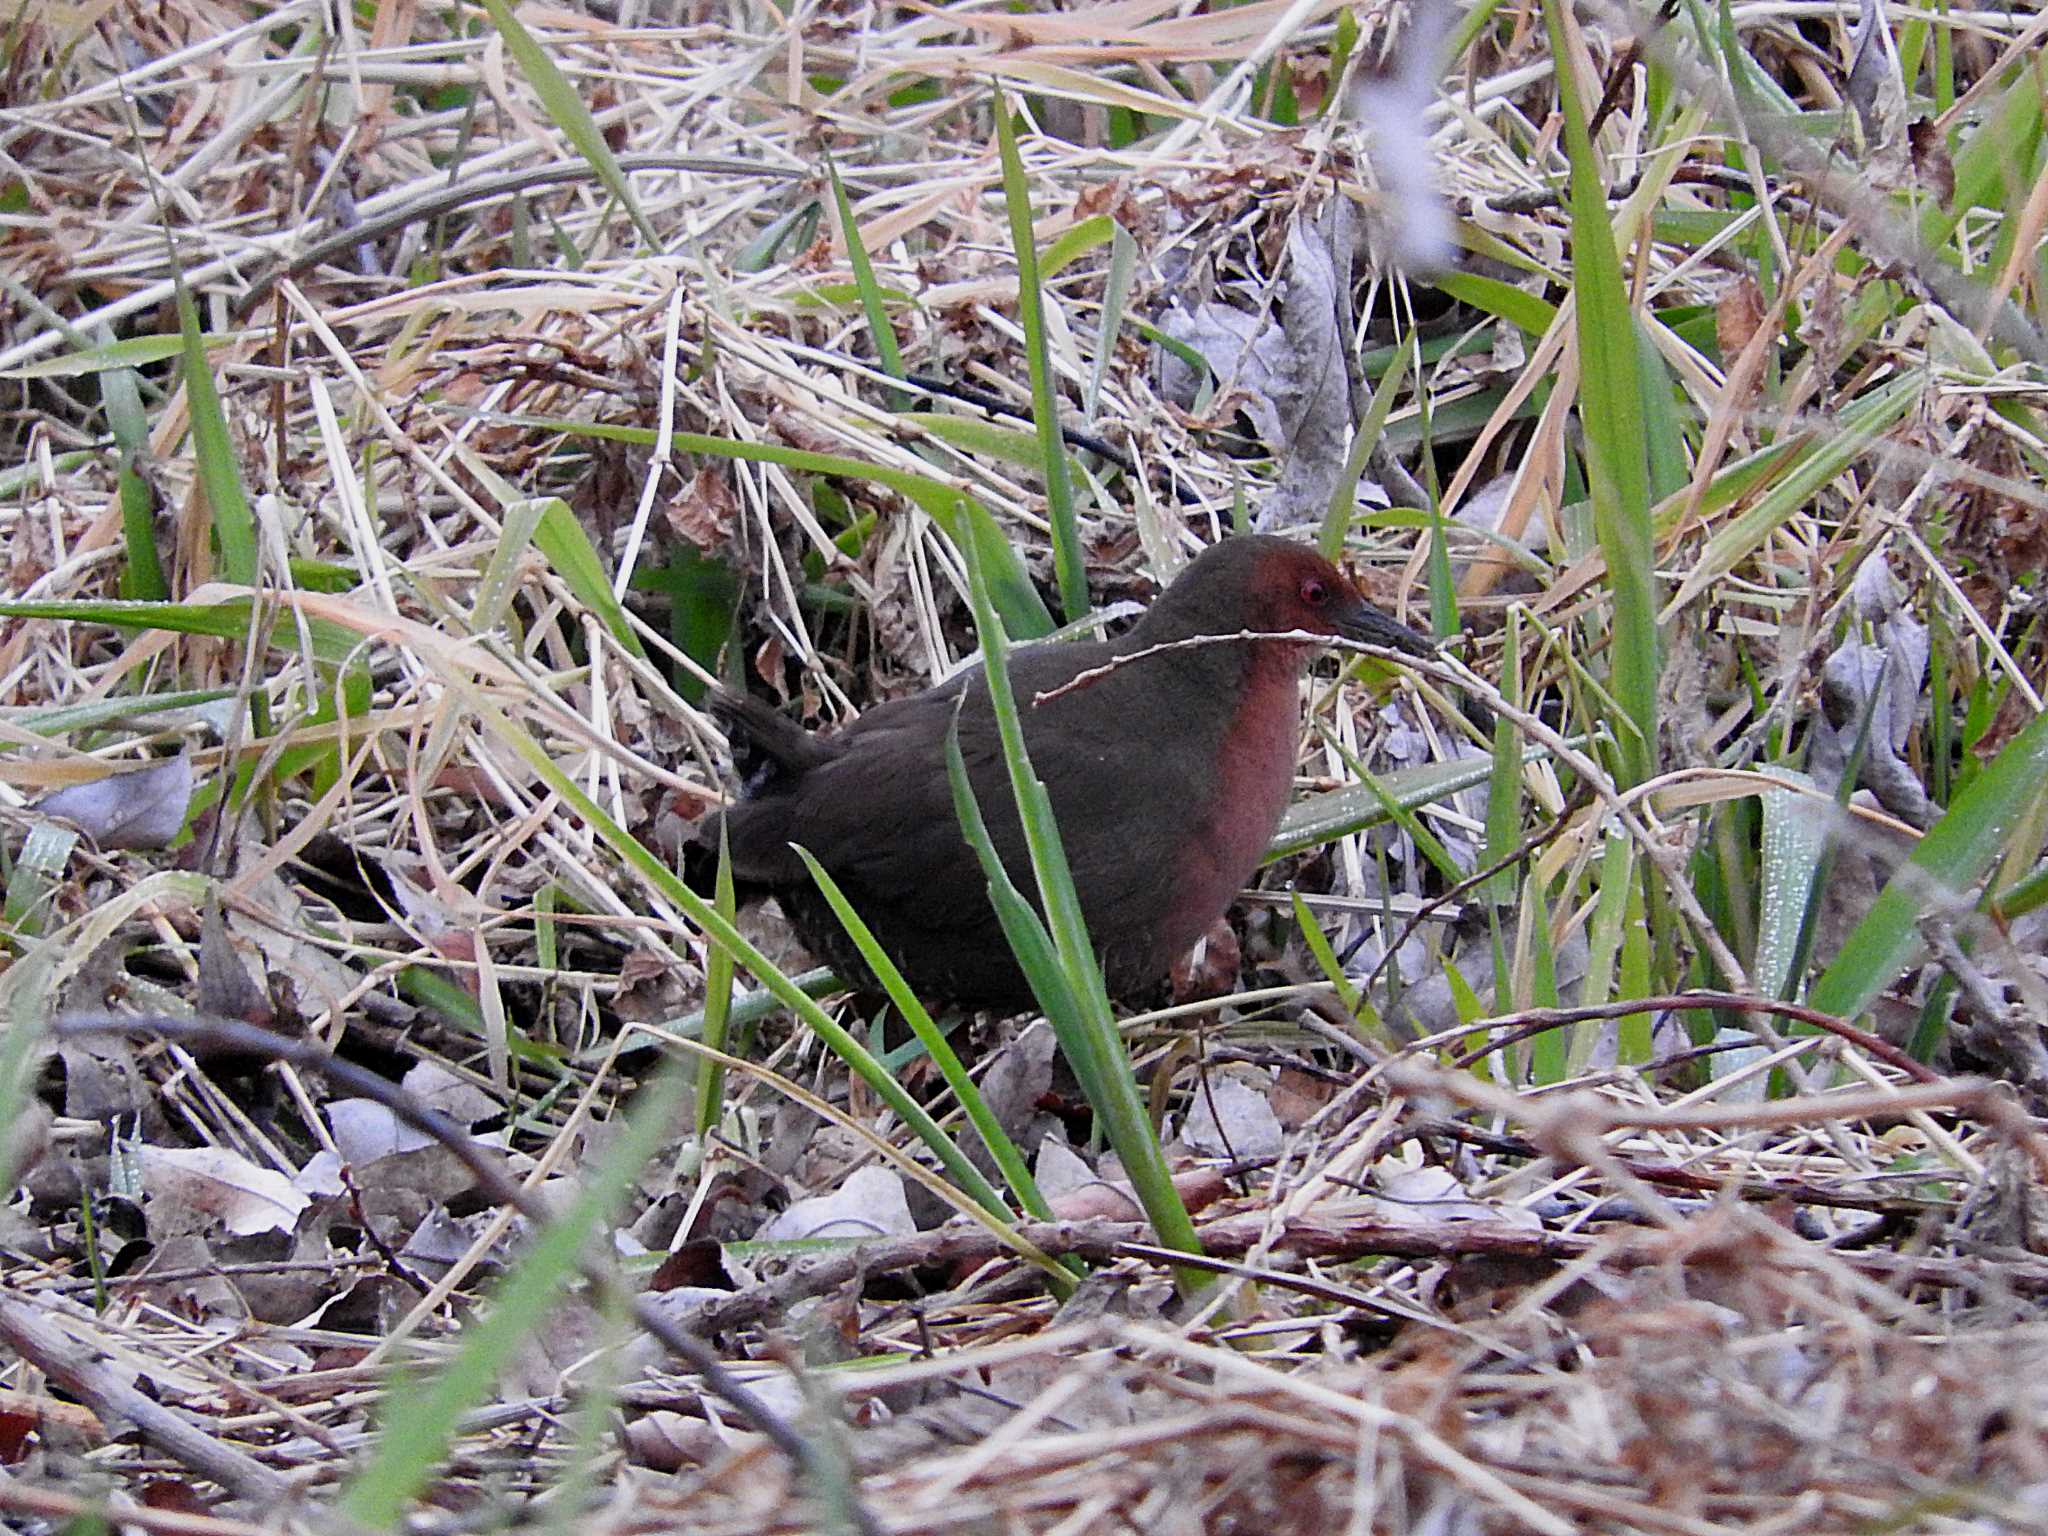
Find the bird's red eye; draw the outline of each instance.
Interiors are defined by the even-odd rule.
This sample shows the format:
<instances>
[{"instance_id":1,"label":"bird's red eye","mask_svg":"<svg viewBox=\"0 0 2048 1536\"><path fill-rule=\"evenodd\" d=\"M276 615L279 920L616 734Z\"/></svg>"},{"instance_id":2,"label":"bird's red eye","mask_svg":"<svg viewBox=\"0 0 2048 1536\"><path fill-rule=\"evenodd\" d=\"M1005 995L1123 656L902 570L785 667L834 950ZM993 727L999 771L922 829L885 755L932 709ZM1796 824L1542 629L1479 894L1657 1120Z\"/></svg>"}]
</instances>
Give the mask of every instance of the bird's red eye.
<instances>
[{"instance_id":1,"label":"bird's red eye","mask_svg":"<svg viewBox=\"0 0 2048 1536\"><path fill-rule=\"evenodd\" d=\"M1325 604L1329 597L1329 590L1325 582L1319 577L1308 577L1301 583L1300 592L1301 600L1310 607L1319 607Z\"/></svg>"}]
</instances>

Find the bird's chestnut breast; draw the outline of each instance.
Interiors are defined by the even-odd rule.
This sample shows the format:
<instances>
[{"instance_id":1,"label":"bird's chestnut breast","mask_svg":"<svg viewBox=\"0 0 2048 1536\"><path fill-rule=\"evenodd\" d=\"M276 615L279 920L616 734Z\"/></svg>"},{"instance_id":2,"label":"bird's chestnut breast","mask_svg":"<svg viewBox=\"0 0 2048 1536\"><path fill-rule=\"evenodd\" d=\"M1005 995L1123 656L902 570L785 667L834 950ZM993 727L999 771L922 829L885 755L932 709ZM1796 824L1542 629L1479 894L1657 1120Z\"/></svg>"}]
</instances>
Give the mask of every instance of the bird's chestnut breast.
<instances>
[{"instance_id":1,"label":"bird's chestnut breast","mask_svg":"<svg viewBox=\"0 0 2048 1536\"><path fill-rule=\"evenodd\" d=\"M1290 799L1299 726L1298 671L1291 647L1272 646L1254 667L1217 754L1215 791L1198 836L1190 839L1181 856L1175 929L1182 950L1192 945L1224 911L1257 869Z\"/></svg>"}]
</instances>

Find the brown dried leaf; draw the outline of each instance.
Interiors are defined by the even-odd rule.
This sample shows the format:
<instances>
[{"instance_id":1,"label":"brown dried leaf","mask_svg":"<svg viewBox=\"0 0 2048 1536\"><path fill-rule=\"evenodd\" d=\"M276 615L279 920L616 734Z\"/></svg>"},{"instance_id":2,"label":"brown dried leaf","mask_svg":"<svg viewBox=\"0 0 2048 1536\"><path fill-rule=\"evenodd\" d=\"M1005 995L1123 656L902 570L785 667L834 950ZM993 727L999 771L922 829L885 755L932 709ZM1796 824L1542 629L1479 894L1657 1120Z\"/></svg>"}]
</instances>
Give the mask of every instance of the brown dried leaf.
<instances>
[{"instance_id":1,"label":"brown dried leaf","mask_svg":"<svg viewBox=\"0 0 2048 1536\"><path fill-rule=\"evenodd\" d=\"M665 514L672 530L707 555L729 547L741 509L726 471L708 464L695 474L681 493L667 504Z\"/></svg>"},{"instance_id":2,"label":"brown dried leaf","mask_svg":"<svg viewBox=\"0 0 2048 1536\"><path fill-rule=\"evenodd\" d=\"M1298 1130L1335 1097L1337 1089L1334 1084L1292 1067L1282 1067L1271 1097L1273 1109L1282 1126L1289 1131Z\"/></svg>"},{"instance_id":3,"label":"brown dried leaf","mask_svg":"<svg viewBox=\"0 0 2048 1536\"><path fill-rule=\"evenodd\" d=\"M756 675L771 688L786 697L785 681L782 675L786 654L784 644L778 636L769 636L755 652L753 664Z\"/></svg>"},{"instance_id":4,"label":"brown dried leaf","mask_svg":"<svg viewBox=\"0 0 2048 1536\"><path fill-rule=\"evenodd\" d=\"M203 917L198 972L197 1001L202 1012L267 1028L273 1021L274 1012L267 995L250 973L229 936L226 919L216 893L209 897Z\"/></svg>"},{"instance_id":5,"label":"brown dried leaf","mask_svg":"<svg viewBox=\"0 0 2048 1536\"><path fill-rule=\"evenodd\" d=\"M1952 206L1956 188L1955 168L1944 139L1934 119L1923 117L1913 121L1908 130L1910 160L1916 179L1932 193L1940 206L1946 210Z\"/></svg>"},{"instance_id":6,"label":"brown dried leaf","mask_svg":"<svg viewBox=\"0 0 2048 1536\"><path fill-rule=\"evenodd\" d=\"M624 1430L628 1455L635 1464L663 1472L677 1472L687 1467L708 1464L723 1455L727 1446L717 1430L703 1419L659 1409L634 1420Z\"/></svg>"},{"instance_id":7,"label":"brown dried leaf","mask_svg":"<svg viewBox=\"0 0 2048 1536\"><path fill-rule=\"evenodd\" d=\"M1723 292L1716 306L1716 338L1723 366L1729 366L1749 345L1766 318L1767 310L1761 289L1752 275L1745 274Z\"/></svg>"}]
</instances>

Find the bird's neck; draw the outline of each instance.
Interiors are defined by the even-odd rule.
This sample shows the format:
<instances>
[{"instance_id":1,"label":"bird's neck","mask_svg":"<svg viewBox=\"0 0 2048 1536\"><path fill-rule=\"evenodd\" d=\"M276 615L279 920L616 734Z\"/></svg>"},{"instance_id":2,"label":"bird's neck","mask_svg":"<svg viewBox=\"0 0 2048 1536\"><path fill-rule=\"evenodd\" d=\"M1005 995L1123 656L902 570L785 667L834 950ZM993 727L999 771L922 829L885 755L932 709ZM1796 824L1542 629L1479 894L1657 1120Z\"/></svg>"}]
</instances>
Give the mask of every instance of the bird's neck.
<instances>
[{"instance_id":1,"label":"bird's neck","mask_svg":"<svg viewBox=\"0 0 2048 1536\"><path fill-rule=\"evenodd\" d=\"M1188 686L1220 694L1268 690L1292 697L1310 647L1306 643L1272 639L1247 640L1234 637L1242 631L1194 616L1165 615L1156 608L1111 646L1118 655L1142 659L1136 665L1145 669L1157 667L1171 671Z\"/></svg>"}]
</instances>

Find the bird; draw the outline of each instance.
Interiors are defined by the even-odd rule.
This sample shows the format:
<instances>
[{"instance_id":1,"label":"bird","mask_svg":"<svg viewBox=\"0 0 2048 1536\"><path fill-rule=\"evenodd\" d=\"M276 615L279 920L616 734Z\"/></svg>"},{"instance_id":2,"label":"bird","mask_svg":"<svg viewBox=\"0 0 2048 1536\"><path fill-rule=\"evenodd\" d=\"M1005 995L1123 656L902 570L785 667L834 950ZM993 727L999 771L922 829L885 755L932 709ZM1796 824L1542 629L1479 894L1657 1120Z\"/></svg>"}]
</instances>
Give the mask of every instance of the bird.
<instances>
[{"instance_id":1,"label":"bird","mask_svg":"<svg viewBox=\"0 0 2048 1536\"><path fill-rule=\"evenodd\" d=\"M1104 641L1043 642L1011 651L1008 667L1034 772L1044 784L1109 994L1126 998L1152 989L1221 917L1255 872L1290 800L1299 741L1301 675L1315 635L1363 641L1432 656L1431 642L1367 602L1337 567L1313 550L1279 536L1236 534L1206 547L1123 634ZM1005 870L1037 906L1036 887L983 672L975 665L934 688L872 707L834 734L811 733L758 698L719 691L709 703L731 746L740 788L736 802L703 819L684 851L685 882L702 895L712 890L722 836L740 904L774 895L806 947L857 986L873 979L792 845L802 845L831 876L922 1000L1010 1014L1035 1003L988 896L985 874L957 819L945 759L945 738L956 717L966 773Z\"/></svg>"}]
</instances>

